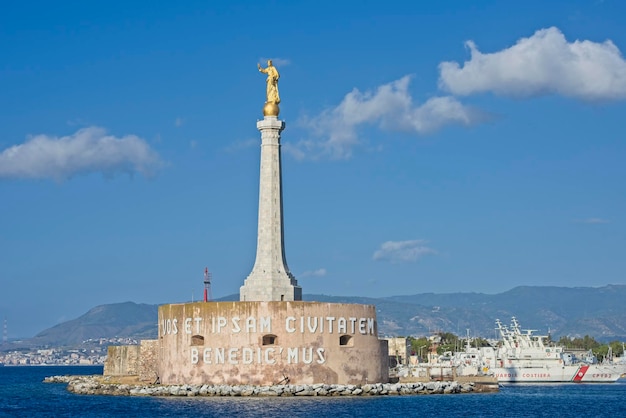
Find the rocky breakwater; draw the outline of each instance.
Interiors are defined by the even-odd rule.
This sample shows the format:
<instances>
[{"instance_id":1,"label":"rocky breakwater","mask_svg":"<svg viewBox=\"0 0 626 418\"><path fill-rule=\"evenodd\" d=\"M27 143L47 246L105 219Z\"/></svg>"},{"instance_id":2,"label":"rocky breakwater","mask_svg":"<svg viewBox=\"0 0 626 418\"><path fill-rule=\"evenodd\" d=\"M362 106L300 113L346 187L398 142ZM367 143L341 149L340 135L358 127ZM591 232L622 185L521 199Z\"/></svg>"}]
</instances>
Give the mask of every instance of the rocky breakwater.
<instances>
[{"instance_id":1,"label":"rocky breakwater","mask_svg":"<svg viewBox=\"0 0 626 418\"><path fill-rule=\"evenodd\" d=\"M295 385L285 384L269 386L235 385L167 385L114 382L102 376L54 376L45 378L44 383L66 383L68 391L78 394L100 395L151 396L183 396L192 397L196 396L205 397L217 396L246 397L327 396L369 396L447 394L469 393L481 391L480 386L473 383L443 382L436 381L421 383L382 383L359 385L320 384L304 385Z\"/></svg>"}]
</instances>

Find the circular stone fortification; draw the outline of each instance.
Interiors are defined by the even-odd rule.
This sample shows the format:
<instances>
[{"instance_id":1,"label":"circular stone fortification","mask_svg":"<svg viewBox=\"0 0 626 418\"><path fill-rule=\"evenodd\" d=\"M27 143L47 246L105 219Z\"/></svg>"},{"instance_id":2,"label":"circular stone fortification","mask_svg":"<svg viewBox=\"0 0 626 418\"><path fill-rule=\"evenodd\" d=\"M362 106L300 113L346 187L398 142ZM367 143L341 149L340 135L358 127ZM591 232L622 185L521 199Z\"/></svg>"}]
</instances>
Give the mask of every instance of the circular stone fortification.
<instances>
[{"instance_id":1,"label":"circular stone fortification","mask_svg":"<svg viewBox=\"0 0 626 418\"><path fill-rule=\"evenodd\" d=\"M362 384L388 381L388 364L385 344L378 339L375 307L369 305L298 302L202 302L159 306L159 350L158 373L162 384L239 384L268 385L283 383L298 384L324 383L329 384Z\"/></svg>"}]
</instances>

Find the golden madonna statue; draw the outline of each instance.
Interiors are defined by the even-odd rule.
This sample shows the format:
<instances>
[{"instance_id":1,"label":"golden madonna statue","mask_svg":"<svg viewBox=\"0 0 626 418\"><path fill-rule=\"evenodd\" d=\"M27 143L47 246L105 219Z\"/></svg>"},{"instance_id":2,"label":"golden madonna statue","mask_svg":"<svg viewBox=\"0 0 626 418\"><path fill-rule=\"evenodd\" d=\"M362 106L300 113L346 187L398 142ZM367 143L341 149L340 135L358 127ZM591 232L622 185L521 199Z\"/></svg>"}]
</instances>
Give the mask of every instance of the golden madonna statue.
<instances>
[{"instance_id":1,"label":"golden madonna statue","mask_svg":"<svg viewBox=\"0 0 626 418\"><path fill-rule=\"evenodd\" d=\"M262 68L260 64L257 64L260 72L267 74L266 84L266 103L264 107L264 116L277 116L279 111L278 105L280 102L280 98L278 88L278 81L280 77L277 69L272 65L272 60L267 60L267 68Z\"/></svg>"}]
</instances>

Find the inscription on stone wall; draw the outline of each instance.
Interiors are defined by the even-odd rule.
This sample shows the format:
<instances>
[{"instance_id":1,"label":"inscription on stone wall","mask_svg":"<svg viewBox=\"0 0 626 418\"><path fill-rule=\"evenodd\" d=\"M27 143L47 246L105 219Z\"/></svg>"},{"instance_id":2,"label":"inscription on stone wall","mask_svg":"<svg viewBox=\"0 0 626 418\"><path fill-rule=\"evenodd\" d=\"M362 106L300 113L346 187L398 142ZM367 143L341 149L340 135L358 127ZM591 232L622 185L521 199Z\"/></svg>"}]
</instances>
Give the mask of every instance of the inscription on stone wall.
<instances>
[{"instance_id":1,"label":"inscription on stone wall","mask_svg":"<svg viewBox=\"0 0 626 418\"><path fill-rule=\"evenodd\" d=\"M203 324L205 317L186 317L180 323L178 318L165 318L160 321L160 336L176 334L183 332L187 334L200 334L205 330L212 334L229 333L271 333L274 325L271 317L256 317L252 316L243 318L236 316L229 318L222 316L206 318L207 324ZM298 317L288 316L282 324L286 333L351 334L374 335L375 319L366 317L332 317L302 316Z\"/></svg>"},{"instance_id":2,"label":"inscription on stone wall","mask_svg":"<svg viewBox=\"0 0 626 418\"><path fill-rule=\"evenodd\" d=\"M223 316L207 317L163 318L159 325L159 336L165 336L181 334L185 335L222 334L231 334L248 333L269 334L285 332L289 334L300 334L375 335L375 319L370 317L299 316L289 316L282 320L266 316L230 317ZM219 347L191 346L189 352L189 360L192 364L219 365L217 364L244 365L256 364L265 365L272 365L278 362L284 362L288 364L324 364L326 360L326 350L322 347L284 347L271 344L271 346L247 347Z\"/></svg>"},{"instance_id":3,"label":"inscription on stone wall","mask_svg":"<svg viewBox=\"0 0 626 418\"><path fill-rule=\"evenodd\" d=\"M200 362L204 364L229 364L233 365L244 364L262 364L271 365L276 363L278 359L285 361L289 364L297 364L301 363L308 364L315 362L318 364L324 364L326 360L324 348L301 347L289 348L275 346L263 348L259 347L253 348L246 347L242 348L236 348L192 347L190 351L191 363L196 365Z\"/></svg>"}]
</instances>

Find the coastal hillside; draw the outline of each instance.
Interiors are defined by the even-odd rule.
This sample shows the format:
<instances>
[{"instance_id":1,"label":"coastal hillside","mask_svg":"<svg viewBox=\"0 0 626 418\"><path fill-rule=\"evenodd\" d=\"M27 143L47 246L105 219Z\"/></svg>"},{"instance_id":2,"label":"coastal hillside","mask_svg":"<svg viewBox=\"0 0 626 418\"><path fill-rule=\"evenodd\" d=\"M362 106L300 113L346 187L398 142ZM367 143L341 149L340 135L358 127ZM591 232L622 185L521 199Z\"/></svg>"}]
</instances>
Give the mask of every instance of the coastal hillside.
<instances>
[{"instance_id":1,"label":"coastal hillside","mask_svg":"<svg viewBox=\"0 0 626 418\"><path fill-rule=\"evenodd\" d=\"M64 322L47 329L37 334L30 342L35 345L62 346L73 346L90 339L125 337L140 339L157 338L157 329L158 305L138 304L132 302L99 305L76 319Z\"/></svg>"},{"instance_id":2,"label":"coastal hillside","mask_svg":"<svg viewBox=\"0 0 626 418\"><path fill-rule=\"evenodd\" d=\"M626 285L610 285L597 288L582 288L521 286L499 294L465 293L436 294L429 293L378 298L329 296L308 294L303 297L308 301L369 304L376 305L380 336L424 336L436 331L452 332L458 335L465 335L468 329L473 336L494 337L494 323L496 318L508 325L512 316L516 316L524 329L533 329L542 334L549 332L556 338L565 335L572 337L589 335L601 341L626 340ZM41 332L30 341L38 345L62 346L79 344L86 339L125 337L140 339L157 338L157 305L141 304L127 302L98 306L76 319L62 323ZM219 300L238 300L238 295L230 295Z\"/></svg>"}]
</instances>

